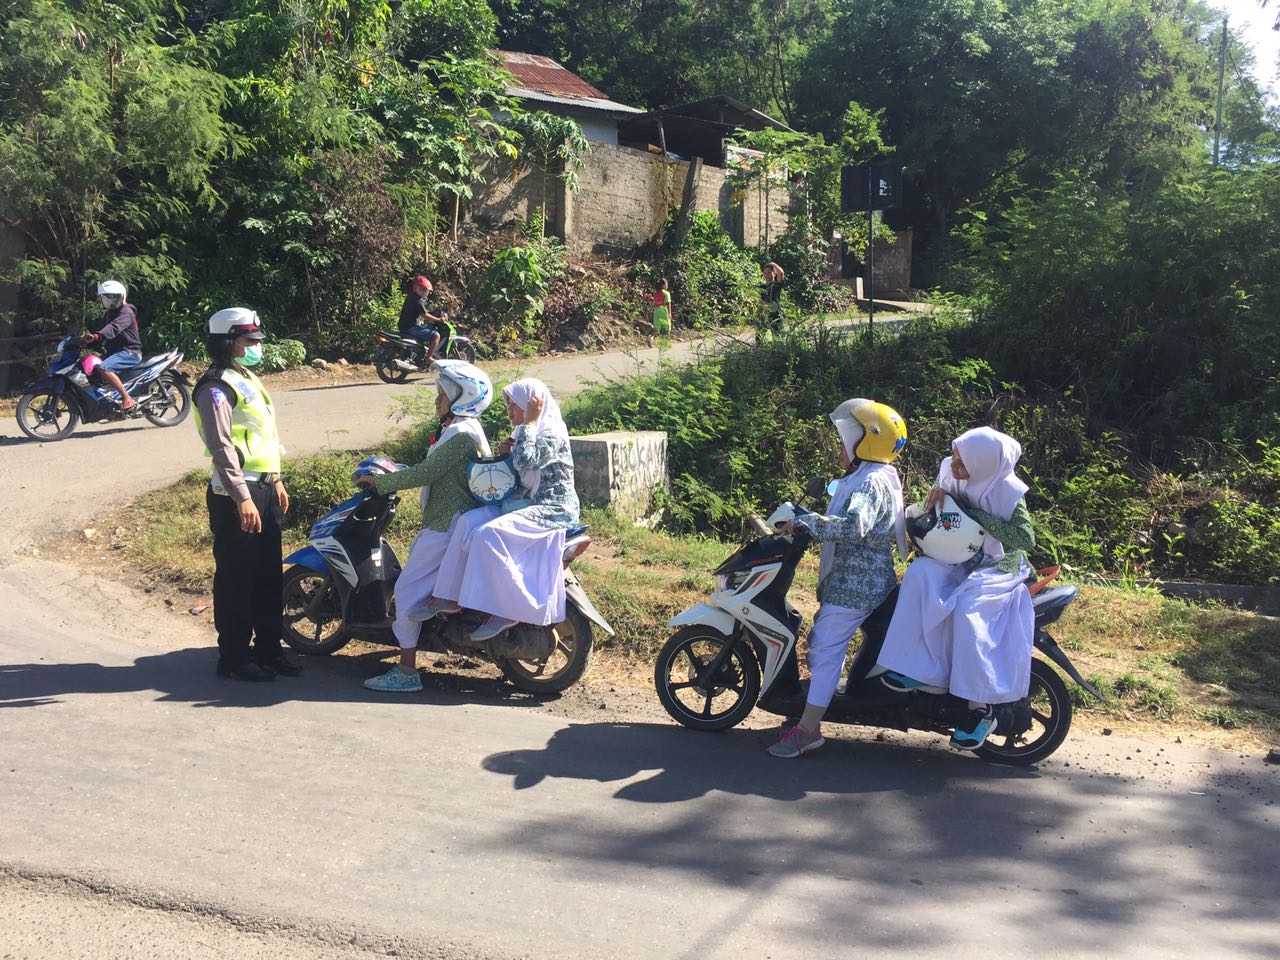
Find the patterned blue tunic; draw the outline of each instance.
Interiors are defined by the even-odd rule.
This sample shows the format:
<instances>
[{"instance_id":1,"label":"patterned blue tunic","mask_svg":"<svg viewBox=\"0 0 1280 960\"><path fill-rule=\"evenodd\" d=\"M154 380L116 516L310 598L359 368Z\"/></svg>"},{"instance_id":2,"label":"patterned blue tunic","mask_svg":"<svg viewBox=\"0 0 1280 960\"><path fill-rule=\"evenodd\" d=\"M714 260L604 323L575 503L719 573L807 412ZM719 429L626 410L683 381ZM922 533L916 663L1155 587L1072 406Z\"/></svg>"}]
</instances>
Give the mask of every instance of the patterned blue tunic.
<instances>
[{"instance_id":1,"label":"patterned blue tunic","mask_svg":"<svg viewBox=\"0 0 1280 960\"><path fill-rule=\"evenodd\" d=\"M550 529L571 527L579 523L580 506L574 485L574 469L570 446L564 438L549 434L538 436L525 425L517 426L513 435L512 464L519 471L538 469L541 477L531 505L512 512Z\"/></svg>"},{"instance_id":2,"label":"patterned blue tunic","mask_svg":"<svg viewBox=\"0 0 1280 960\"><path fill-rule=\"evenodd\" d=\"M871 474L860 481L851 494L847 508L842 516L810 514L797 517L794 525L806 527L819 542L834 544L834 563L830 572L818 586L819 602L870 612L882 602L897 584L893 556L895 537L895 500L893 491L883 477Z\"/></svg>"}]
</instances>

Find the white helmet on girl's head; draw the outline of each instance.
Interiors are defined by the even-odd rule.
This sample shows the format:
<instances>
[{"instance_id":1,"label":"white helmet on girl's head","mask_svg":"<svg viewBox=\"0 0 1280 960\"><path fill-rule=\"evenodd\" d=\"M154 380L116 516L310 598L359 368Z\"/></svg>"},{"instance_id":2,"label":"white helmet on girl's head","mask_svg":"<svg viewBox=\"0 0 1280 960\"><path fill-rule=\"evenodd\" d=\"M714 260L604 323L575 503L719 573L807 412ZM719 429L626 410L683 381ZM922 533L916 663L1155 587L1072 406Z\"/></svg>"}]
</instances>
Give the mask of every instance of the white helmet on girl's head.
<instances>
[{"instance_id":1,"label":"white helmet on girl's head","mask_svg":"<svg viewBox=\"0 0 1280 960\"><path fill-rule=\"evenodd\" d=\"M104 307L110 309L121 306L125 301L127 294L126 286L118 280L109 279L100 283L97 288L97 296Z\"/></svg>"},{"instance_id":2,"label":"white helmet on girl's head","mask_svg":"<svg viewBox=\"0 0 1280 960\"><path fill-rule=\"evenodd\" d=\"M479 417L491 404L494 394L492 383L487 374L478 367L468 362L459 360L437 360L431 365L438 377L438 385L450 400L450 410L454 415L468 417Z\"/></svg>"},{"instance_id":3,"label":"white helmet on girl's head","mask_svg":"<svg viewBox=\"0 0 1280 960\"><path fill-rule=\"evenodd\" d=\"M933 511L925 511L921 503L914 504L906 510L906 529L917 548L927 556L942 563L951 564L965 563L982 550L986 531L962 509L950 495L946 495L940 505Z\"/></svg>"}]
</instances>

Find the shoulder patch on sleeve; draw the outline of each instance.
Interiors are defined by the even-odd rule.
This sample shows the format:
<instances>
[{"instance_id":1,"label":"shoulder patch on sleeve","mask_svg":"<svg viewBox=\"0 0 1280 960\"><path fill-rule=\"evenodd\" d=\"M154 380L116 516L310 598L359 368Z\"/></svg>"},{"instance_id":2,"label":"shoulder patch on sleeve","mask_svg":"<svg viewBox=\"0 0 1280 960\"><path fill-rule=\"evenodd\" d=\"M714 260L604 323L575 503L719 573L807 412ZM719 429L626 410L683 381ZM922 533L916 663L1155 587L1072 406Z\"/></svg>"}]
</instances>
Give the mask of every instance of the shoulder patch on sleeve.
<instances>
[{"instance_id":1,"label":"shoulder patch on sleeve","mask_svg":"<svg viewBox=\"0 0 1280 960\"><path fill-rule=\"evenodd\" d=\"M211 401L215 407L219 407L228 405L228 399L225 392L220 388L215 386L210 388Z\"/></svg>"}]
</instances>

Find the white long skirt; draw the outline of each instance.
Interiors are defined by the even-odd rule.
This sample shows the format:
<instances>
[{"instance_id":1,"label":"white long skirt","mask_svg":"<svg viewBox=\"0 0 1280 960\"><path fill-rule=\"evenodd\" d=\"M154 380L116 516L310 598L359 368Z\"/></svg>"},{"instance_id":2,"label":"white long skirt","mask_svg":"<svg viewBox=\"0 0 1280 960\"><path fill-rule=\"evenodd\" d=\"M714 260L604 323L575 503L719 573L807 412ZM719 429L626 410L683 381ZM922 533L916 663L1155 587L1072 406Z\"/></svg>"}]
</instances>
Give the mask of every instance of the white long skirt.
<instances>
[{"instance_id":1,"label":"white long skirt","mask_svg":"<svg viewBox=\"0 0 1280 960\"><path fill-rule=\"evenodd\" d=\"M979 703L995 704L1015 701L1028 695L1034 620L1033 603L1025 584L1029 569L1025 563L1017 573L1006 573L994 567L983 567L967 575L962 567L944 564L927 557L919 557L908 566L878 665L925 683L946 688L957 697Z\"/></svg>"},{"instance_id":2,"label":"white long skirt","mask_svg":"<svg viewBox=\"0 0 1280 960\"><path fill-rule=\"evenodd\" d=\"M562 560L565 540L564 528L549 529L525 518L518 512L500 516L495 508L487 507L467 512L456 519L435 588L437 597L457 601L461 606L524 623L542 626L564 621L566 601Z\"/></svg>"},{"instance_id":3,"label":"white long skirt","mask_svg":"<svg viewBox=\"0 0 1280 960\"><path fill-rule=\"evenodd\" d=\"M422 608L433 594L449 540L449 533L424 528L415 539L394 589L396 617L393 623L393 632L402 649L412 649L418 646L421 623L409 619L410 615Z\"/></svg>"}]
</instances>

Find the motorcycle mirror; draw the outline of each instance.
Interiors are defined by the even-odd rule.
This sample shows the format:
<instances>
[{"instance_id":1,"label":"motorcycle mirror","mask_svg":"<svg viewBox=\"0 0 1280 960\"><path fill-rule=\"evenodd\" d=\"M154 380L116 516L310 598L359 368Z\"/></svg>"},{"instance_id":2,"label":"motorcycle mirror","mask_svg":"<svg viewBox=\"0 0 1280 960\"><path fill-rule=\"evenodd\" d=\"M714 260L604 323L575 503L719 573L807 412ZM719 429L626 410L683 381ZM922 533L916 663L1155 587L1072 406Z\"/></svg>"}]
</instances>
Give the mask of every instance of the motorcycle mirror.
<instances>
[{"instance_id":1,"label":"motorcycle mirror","mask_svg":"<svg viewBox=\"0 0 1280 960\"><path fill-rule=\"evenodd\" d=\"M816 476L809 479L805 488L805 498L815 500L820 498L827 492L828 486L828 482L826 478Z\"/></svg>"}]
</instances>

